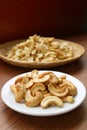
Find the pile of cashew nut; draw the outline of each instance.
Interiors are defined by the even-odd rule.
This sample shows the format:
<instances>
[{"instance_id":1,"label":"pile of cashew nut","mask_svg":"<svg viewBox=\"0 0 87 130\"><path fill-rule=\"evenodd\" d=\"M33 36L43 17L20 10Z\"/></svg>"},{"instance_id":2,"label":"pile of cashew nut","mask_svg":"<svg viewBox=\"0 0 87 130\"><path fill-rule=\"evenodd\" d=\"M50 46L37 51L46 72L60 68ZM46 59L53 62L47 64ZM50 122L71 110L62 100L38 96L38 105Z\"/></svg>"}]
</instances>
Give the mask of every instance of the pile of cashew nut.
<instances>
[{"instance_id":1,"label":"pile of cashew nut","mask_svg":"<svg viewBox=\"0 0 87 130\"><path fill-rule=\"evenodd\" d=\"M46 107L51 106L55 105L59 107L63 107L65 102L70 103L74 103L75 99L74 98L77 93L77 89L76 87L71 81L67 80L66 75L56 76L53 72L49 71L39 73L39 71L37 70L32 70L32 71L28 73L24 76L21 76L15 80L15 83L10 85L10 88L13 93L15 96L16 103L17 102L19 103L24 102L28 107L32 107L41 106L43 108L48 108Z\"/></svg>"}]
</instances>

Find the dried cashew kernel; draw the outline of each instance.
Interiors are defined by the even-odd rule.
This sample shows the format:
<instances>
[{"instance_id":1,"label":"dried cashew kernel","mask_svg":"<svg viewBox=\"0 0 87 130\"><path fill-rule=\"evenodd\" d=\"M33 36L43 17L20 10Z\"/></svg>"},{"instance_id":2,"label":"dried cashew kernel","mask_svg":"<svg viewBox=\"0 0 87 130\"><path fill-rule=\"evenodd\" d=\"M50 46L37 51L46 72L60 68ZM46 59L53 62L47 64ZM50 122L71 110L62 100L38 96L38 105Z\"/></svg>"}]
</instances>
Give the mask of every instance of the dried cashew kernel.
<instances>
[{"instance_id":1,"label":"dried cashew kernel","mask_svg":"<svg viewBox=\"0 0 87 130\"><path fill-rule=\"evenodd\" d=\"M66 79L66 75L64 74L59 77L59 78L63 80Z\"/></svg>"},{"instance_id":2,"label":"dried cashew kernel","mask_svg":"<svg viewBox=\"0 0 87 130\"><path fill-rule=\"evenodd\" d=\"M29 81L29 77L26 75L27 76L23 76L16 79L15 84L19 83L20 81L21 84L25 84Z\"/></svg>"},{"instance_id":3,"label":"dried cashew kernel","mask_svg":"<svg viewBox=\"0 0 87 130\"><path fill-rule=\"evenodd\" d=\"M37 78L39 77L33 79L33 82L38 83L40 82L41 83L47 82L49 80L50 76L51 75L45 75L45 76L41 78Z\"/></svg>"},{"instance_id":4,"label":"dried cashew kernel","mask_svg":"<svg viewBox=\"0 0 87 130\"><path fill-rule=\"evenodd\" d=\"M41 78L45 76L46 75L50 75L50 78L48 82L56 84L57 82L58 84L59 79L53 72L47 71L49 72L44 72L38 75L39 78Z\"/></svg>"},{"instance_id":5,"label":"dried cashew kernel","mask_svg":"<svg viewBox=\"0 0 87 130\"><path fill-rule=\"evenodd\" d=\"M21 102L24 98L26 90L25 89L23 85L19 83L17 83L17 85L15 87L15 92L14 90L15 98L16 102Z\"/></svg>"},{"instance_id":6,"label":"dried cashew kernel","mask_svg":"<svg viewBox=\"0 0 87 130\"><path fill-rule=\"evenodd\" d=\"M69 90L69 94L72 95L76 95L77 93L77 89L75 85L70 81L68 80L63 81L67 84Z\"/></svg>"},{"instance_id":7,"label":"dried cashew kernel","mask_svg":"<svg viewBox=\"0 0 87 130\"><path fill-rule=\"evenodd\" d=\"M50 72L48 71L44 72L43 72L39 74L38 73L38 78L41 78L45 76L45 75L49 75Z\"/></svg>"},{"instance_id":8,"label":"dried cashew kernel","mask_svg":"<svg viewBox=\"0 0 87 130\"><path fill-rule=\"evenodd\" d=\"M61 86L57 85L53 86L55 87L57 92L59 93L63 93L65 91L66 87L65 85Z\"/></svg>"},{"instance_id":9,"label":"dried cashew kernel","mask_svg":"<svg viewBox=\"0 0 87 130\"><path fill-rule=\"evenodd\" d=\"M55 96L62 97L66 96L67 95L69 91L68 88L64 88L65 91L63 92L58 92L58 89L52 84L48 84L48 89L51 94Z\"/></svg>"},{"instance_id":10,"label":"dried cashew kernel","mask_svg":"<svg viewBox=\"0 0 87 130\"><path fill-rule=\"evenodd\" d=\"M37 91L35 96L33 96L31 95L31 91L29 90L28 89L25 95L25 97L26 105L30 107L34 107L39 105L43 97L42 93L38 91L38 93Z\"/></svg>"},{"instance_id":11,"label":"dried cashew kernel","mask_svg":"<svg viewBox=\"0 0 87 130\"><path fill-rule=\"evenodd\" d=\"M58 106L59 107L63 107L63 102L59 97L55 96L47 96L43 98L41 102L41 107L44 108L48 107L49 105L53 105L53 104Z\"/></svg>"},{"instance_id":12,"label":"dried cashew kernel","mask_svg":"<svg viewBox=\"0 0 87 130\"><path fill-rule=\"evenodd\" d=\"M73 96L69 95L67 96L62 98L63 102L74 103L74 99Z\"/></svg>"},{"instance_id":13,"label":"dried cashew kernel","mask_svg":"<svg viewBox=\"0 0 87 130\"><path fill-rule=\"evenodd\" d=\"M38 91L42 92L46 90L44 89L46 89L44 84L40 83L35 83L31 88L31 93L34 97L37 91Z\"/></svg>"},{"instance_id":14,"label":"dried cashew kernel","mask_svg":"<svg viewBox=\"0 0 87 130\"><path fill-rule=\"evenodd\" d=\"M47 92L49 93L43 93L43 97L52 96L51 93Z\"/></svg>"},{"instance_id":15,"label":"dried cashew kernel","mask_svg":"<svg viewBox=\"0 0 87 130\"><path fill-rule=\"evenodd\" d=\"M31 78L35 78L38 77L38 70L33 70L27 75Z\"/></svg>"},{"instance_id":16,"label":"dried cashew kernel","mask_svg":"<svg viewBox=\"0 0 87 130\"><path fill-rule=\"evenodd\" d=\"M33 84L33 80L31 78L27 84L25 84L25 88L30 88Z\"/></svg>"},{"instance_id":17,"label":"dried cashew kernel","mask_svg":"<svg viewBox=\"0 0 87 130\"><path fill-rule=\"evenodd\" d=\"M49 82L55 84L59 83L59 79L54 73L51 72L49 73L50 77L49 81L50 80Z\"/></svg>"}]
</instances>

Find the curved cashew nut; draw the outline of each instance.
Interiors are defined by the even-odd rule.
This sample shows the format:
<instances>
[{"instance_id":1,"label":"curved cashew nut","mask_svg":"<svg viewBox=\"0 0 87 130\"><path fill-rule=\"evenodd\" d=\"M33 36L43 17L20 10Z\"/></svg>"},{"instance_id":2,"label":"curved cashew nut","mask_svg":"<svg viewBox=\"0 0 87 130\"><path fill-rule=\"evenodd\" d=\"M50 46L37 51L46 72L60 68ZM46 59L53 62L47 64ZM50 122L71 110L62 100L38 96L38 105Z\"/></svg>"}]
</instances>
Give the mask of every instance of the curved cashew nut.
<instances>
[{"instance_id":1,"label":"curved cashew nut","mask_svg":"<svg viewBox=\"0 0 87 130\"><path fill-rule=\"evenodd\" d=\"M52 96L49 92L47 93L43 93L43 97Z\"/></svg>"},{"instance_id":2,"label":"curved cashew nut","mask_svg":"<svg viewBox=\"0 0 87 130\"><path fill-rule=\"evenodd\" d=\"M62 83L63 84L59 84L54 86L57 90L56 91L60 93L64 92L66 87L66 84Z\"/></svg>"},{"instance_id":3,"label":"curved cashew nut","mask_svg":"<svg viewBox=\"0 0 87 130\"><path fill-rule=\"evenodd\" d=\"M37 91L45 91L45 89L46 89L44 84L40 83L35 83L31 88L31 93L34 97Z\"/></svg>"},{"instance_id":4,"label":"curved cashew nut","mask_svg":"<svg viewBox=\"0 0 87 130\"><path fill-rule=\"evenodd\" d=\"M23 77L21 83L24 84L28 83L29 79L28 75L27 75Z\"/></svg>"},{"instance_id":5,"label":"curved cashew nut","mask_svg":"<svg viewBox=\"0 0 87 130\"><path fill-rule=\"evenodd\" d=\"M24 98L26 90L25 90L24 86L19 83L18 82L16 86L15 84L14 95L15 93L15 98L16 102L21 102Z\"/></svg>"},{"instance_id":6,"label":"curved cashew nut","mask_svg":"<svg viewBox=\"0 0 87 130\"><path fill-rule=\"evenodd\" d=\"M59 78L63 80L67 79L66 78L66 75L64 74L59 77Z\"/></svg>"},{"instance_id":7,"label":"curved cashew nut","mask_svg":"<svg viewBox=\"0 0 87 130\"><path fill-rule=\"evenodd\" d=\"M47 71L45 72L43 72L38 75L38 78L43 78L44 76L49 74L51 72Z\"/></svg>"},{"instance_id":8,"label":"curved cashew nut","mask_svg":"<svg viewBox=\"0 0 87 130\"><path fill-rule=\"evenodd\" d=\"M72 95L76 95L77 93L77 89L75 85L70 81L68 80L63 81L67 84L69 90L69 94Z\"/></svg>"},{"instance_id":9,"label":"curved cashew nut","mask_svg":"<svg viewBox=\"0 0 87 130\"><path fill-rule=\"evenodd\" d=\"M50 83L56 84L59 83L59 79L54 73L50 72Z\"/></svg>"},{"instance_id":10,"label":"curved cashew nut","mask_svg":"<svg viewBox=\"0 0 87 130\"><path fill-rule=\"evenodd\" d=\"M62 74L64 75L59 76L59 84L62 84L65 79L66 81L66 75Z\"/></svg>"},{"instance_id":11,"label":"curved cashew nut","mask_svg":"<svg viewBox=\"0 0 87 130\"><path fill-rule=\"evenodd\" d=\"M67 95L69 91L68 88L63 88L66 90L63 92L58 92L58 89L56 88L55 87L53 84L48 84L48 89L51 94L55 96L62 97L66 96Z\"/></svg>"},{"instance_id":12,"label":"curved cashew nut","mask_svg":"<svg viewBox=\"0 0 87 130\"><path fill-rule=\"evenodd\" d=\"M49 105L53 105L54 104L58 106L59 107L63 107L63 102L59 97L53 96L46 96L46 97L42 99L41 103L41 107L44 108L48 107Z\"/></svg>"},{"instance_id":13,"label":"curved cashew nut","mask_svg":"<svg viewBox=\"0 0 87 130\"><path fill-rule=\"evenodd\" d=\"M26 85L25 83L25 88L30 88L33 84L33 80L31 78Z\"/></svg>"},{"instance_id":14,"label":"curved cashew nut","mask_svg":"<svg viewBox=\"0 0 87 130\"><path fill-rule=\"evenodd\" d=\"M67 96L62 98L63 102L73 103L74 101L74 100L73 96L69 95Z\"/></svg>"},{"instance_id":15,"label":"curved cashew nut","mask_svg":"<svg viewBox=\"0 0 87 130\"><path fill-rule=\"evenodd\" d=\"M25 95L25 97L26 105L30 107L38 106L40 103L43 97L42 93L41 92L37 92L35 96L33 97L31 94L30 90L28 90Z\"/></svg>"},{"instance_id":16,"label":"curved cashew nut","mask_svg":"<svg viewBox=\"0 0 87 130\"><path fill-rule=\"evenodd\" d=\"M47 82L49 80L50 76L51 75L45 75L44 77L40 78L37 77L33 79L33 82L38 83L40 82L41 83Z\"/></svg>"},{"instance_id":17,"label":"curved cashew nut","mask_svg":"<svg viewBox=\"0 0 87 130\"><path fill-rule=\"evenodd\" d=\"M33 71L29 72L28 76L31 78L35 78L38 77L38 70L31 70Z\"/></svg>"},{"instance_id":18,"label":"curved cashew nut","mask_svg":"<svg viewBox=\"0 0 87 130\"><path fill-rule=\"evenodd\" d=\"M48 71L49 72L45 72L38 75L39 78L41 78L45 76L46 75L50 75L50 80L49 78L50 82L50 83L54 83L55 84L59 82L59 78L52 72ZM48 80L48 82L49 82L49 81Z\"/></svg>"},{"instance_id":19,"label":"curved cashew nut","mask_svg":"<svg viewBox=\"0 0 87 130\"><path fill-rule=\"evenodd\" d=\"M25 76L20 77L15 80L15 84L19 83L24 84L25 84L29 81L29 77L27 75Z\"/></svg>"}]
</instances>

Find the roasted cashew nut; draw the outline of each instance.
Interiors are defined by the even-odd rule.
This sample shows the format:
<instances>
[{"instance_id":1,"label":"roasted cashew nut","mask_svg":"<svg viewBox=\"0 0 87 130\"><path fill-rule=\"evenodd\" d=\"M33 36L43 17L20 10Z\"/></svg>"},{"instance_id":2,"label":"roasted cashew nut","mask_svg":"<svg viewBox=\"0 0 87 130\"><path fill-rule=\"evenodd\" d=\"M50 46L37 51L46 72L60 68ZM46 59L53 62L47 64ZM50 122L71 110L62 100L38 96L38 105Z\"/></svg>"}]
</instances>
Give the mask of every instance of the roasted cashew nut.
<instances>
[{"instance_id":1,"label":"roasted cashew nut","mask_svg":"<svg viewBox=\"0 0 87 130\"><path fill-rule=\"evenodd\" d=\"M59 76L59 84L62 84L65 79L66 81L66 75L62 74L64 75Z\"/></svg>"},{"instance_id":2,"label":"roasted cashew nut","mask_svg":"<svg viewBox=\"0 0 87 130\"><path fill-rule=\"evenodd\" d=\"M29 90L28 89L25 95L25 97L26 105L30 107L38 106L40 103L43 97L42 93L41 92L37 92L35 96L34 97L31 95L31 91Z\"/></svg>"},{"instance_id":3,"label":"roasted cashew nut","mask_svg":"<svg viewBox=\"0 0 87 130\"><path fill-rule=\"evenodd\" d=\"M47 82L49 80L50 76L51 75L45 75L44 77L40 78L37 77L33 79L33 82L38 83L40 82L41 83Z\"/></svg>"},{"instance_id":4,"label":"roasted cashew nut","mask_svg":"<svg viewBox=\"0 0 87 130\"><path fill-rule=\"evenodd\" d=\"M59 91L58 93L58 89L52 84L48 84L48 89L51 94L55 96L62 97L66 96L68 94L69 90L68 88L64 88L65 90L65 91L60 93Z\"/></svg>"},{"instance_id":5,"label":"roasted cashew nut","mask_svg":"<svg viewBox=\"0 0 87 130\"><path fill-rule=\"evenodd\" d=\"M33 71L29 72L28 76L31 78L35 78L38 77L38 70L31 70Z\"/></svg>"},{"instance_id":6,"label":"roasted cashew nut","mask_svg":"<svg viewBox=\"0 0 87 130\"><path fill-rule=\"evenodd\" d=\"M23 76L16 79L15 84L19 83L23 84L26 84L29 80L29 79L28 75L24 76Z\"/></svg>"},{"instance_id":7,"label":"roasted cashew nut","mask_svg":"<svg viewBox=\"0 0 87 130\"><path fill-rule=\"evenodd\" d=\"M50 83L56 84L59 83L59 79L54 73L51 72L49 73L50 77L49 81L50 79Z\"/></svg>"},{"instance_id":8,"label":"roasted cashew nut","mask_svg":"<svg viewBox=\"0 0 87 130\"><path fill-rule=\"evenodd\" d=\"M36 95L37 91L43 92L43 90L44 92L46 88L44 84L40 83L35 83L31 88L31 93L34 97Z\"/></svg>"},{"instance_id":9,"label":"roasted cashew nut","mask_svg":"<svg viewBox=\"0 0 87 130\"><path fill-rule=\"evenodd\" d=\"M64 92L66 87L66 85L62 83L62 84L55 85L54 87L55 87L57 92L60 93Z\"/></svg>"},{"instance_id":10,"label":"roasted cashew nut","mask_svg":"<svg viewBox=\"0 0 87 130\"><path fill-rule=\"evenodd\" d=\"M58 84L57 83L59 82L59 78L52 72L48 71L49 72L45 72L38 75L39 78L41 78L45 76L46 75L50 75L50 78L48 82L50 81L50 83Z\"/></svg>"},{"instance_id":11,"label":"roasted cashew nut","mask_svg":"<svg viewBox=\"0 0 87 130\"><path fill-rule=\"evenodd\" d=\"M74 95L74 97L77 93L77 89L75 85L70 81L68 80L63 81L67 84L69 90L69 94L72 95Z\"/></svg>"},{"instance_id":12,"label":"roasted cashew nut","mask_svg":"<svg viewBox=\"0 0 87 130\"><path fill-rule=\"evenodd\" d=\"M23 77L21 83L24 84L28 83L29 79L28 75L27 75Z\"/></svg>"},{"instance_id":13,"label":"roasted cashew nut","mask_svg":"<svg viewBox=\"0 0 87 130\"><path fill-rule=\"evenodd\" d=\"M63 80L67 79L66 78L66 75L64 74L59 77L59 78Z\"/></svg>"},{"instance_id":14,"label":"roasted cashew nut","mask_svg":"<svg viewBox=\"0 0 87 130\"><path fill-rule=\"evenodd\" d=\"M63 102L73 103L74 101L74 100L73 96L69 95L67 96L66 96L62 98Z\"/></svg>"},{"instance_id":15,"label":"roasted cashew nut","mask_svg":"<svg viewBox=\"0 0 87 130\"><path fill-rule=\"evenodd\" d=\"M25 88L30 88L33 84L33 80L31 78L26 85L25 83Z\"/></svg>"},{"instance_id":16,"label":"roasted cashew nut","mask_svg":"<svg viewBox=\"0 0 87 130\"><path fill-rule=\"evenodd\" d=\"M49 92L47 93L43 93L43 97L52 96Z\"/></svg>"},{"instance_id":17,"label":"roasted cashew nut","mask_svg":"<svg viewBox=\"0 0 87 130\"><path fill-rule=\"evenodd\" d=\"M22 102L20 101L24 100L25 93L26 91L23 85L19 83L17 83L15 87L14 94L15 94L15 98L16 102Z\"/></svg>"},{"instance_id":18,"label":"roasted cashew nut","mask_svg":"<svg viewBox=\"0 0 87 130\"><path fill-rule=\"evenodd\" d=\"M63 102L59 97L55 96L47 96L43 98L41 102L41 107L44 108L48 107L50 105L55 105L59 107L63 107Z\"/></svg>"},{"instance_id":19,"label":"roasted cashew nut","mask_svg":"<svg viewBox=\"0 0 87 130\"><path fill-rule=\"evenodd\" d=\"M38 78L42 78L46 75L49 75L50 71L45 71L47 72L43 72L39 74L38 73Z\"/></svg>"}]
</instances>

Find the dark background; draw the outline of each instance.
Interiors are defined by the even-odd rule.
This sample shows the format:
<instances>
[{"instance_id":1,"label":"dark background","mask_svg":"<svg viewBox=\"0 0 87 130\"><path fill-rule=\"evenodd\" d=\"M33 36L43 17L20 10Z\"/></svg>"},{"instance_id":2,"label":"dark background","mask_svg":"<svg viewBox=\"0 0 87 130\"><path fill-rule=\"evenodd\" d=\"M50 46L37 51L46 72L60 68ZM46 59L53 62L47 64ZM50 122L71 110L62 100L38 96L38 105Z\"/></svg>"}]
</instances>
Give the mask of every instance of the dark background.
<instances>
[{"instance_id":1,"label":"dark background","mask_svg":"<svg viewBox=\"0 0 87 130\"><path fill-rule=\"evenodd\" d=\"M0 0L0 43L4 42L21 38L28 38L29 35L38 34L38 35L49 36L53 36L58 38L62 38L66 36L73 35L80 33L85 33L87 30L87 8L87 4L86 0L44 0L45 1L41 0Z\"/></svg>"}]
</instances>

